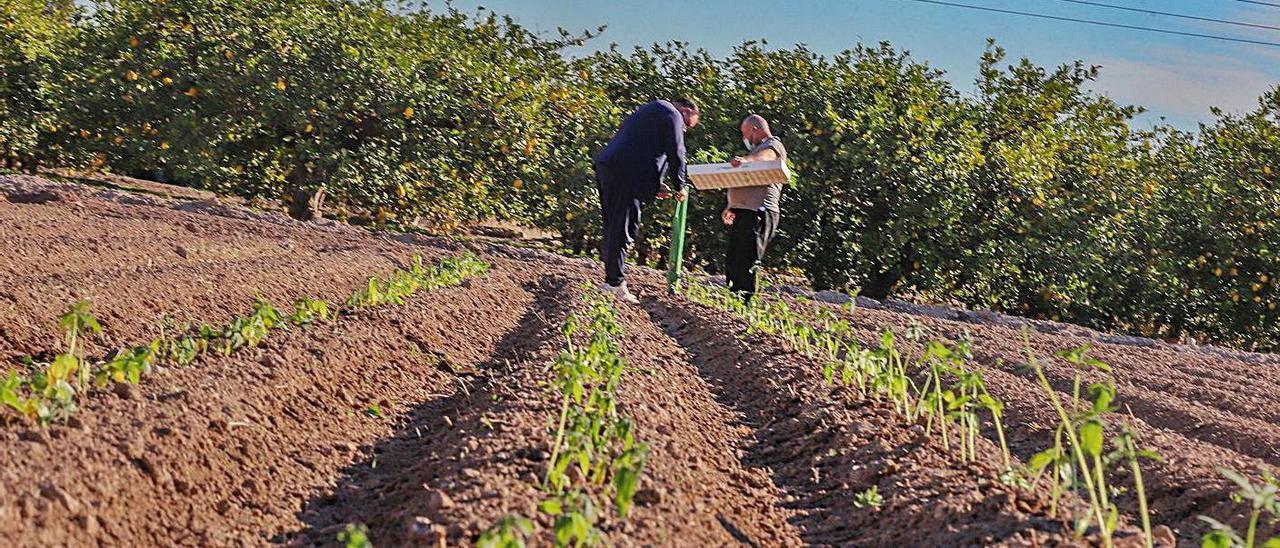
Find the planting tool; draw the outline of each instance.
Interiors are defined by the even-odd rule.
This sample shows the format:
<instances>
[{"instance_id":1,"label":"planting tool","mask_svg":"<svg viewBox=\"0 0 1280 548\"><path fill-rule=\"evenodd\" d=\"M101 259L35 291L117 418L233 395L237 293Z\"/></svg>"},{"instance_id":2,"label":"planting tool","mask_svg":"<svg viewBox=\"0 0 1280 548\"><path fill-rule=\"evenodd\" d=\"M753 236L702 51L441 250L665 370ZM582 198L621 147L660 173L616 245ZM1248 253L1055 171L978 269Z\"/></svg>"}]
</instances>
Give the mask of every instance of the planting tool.
<instances>
[{"instance_id":1,"label":"planting tool","mask_svg":"<svg viewBox=\"0 0 1280 548\"><path fill-rule=\"evenodd\" d=\"M677 199L672 224L672 231L670 243L669 269L667 279L669 292L673 294L679 289L680 275L682 267L683 253L687 215L688 203L692 196L691 192L682 200Z\"/></svg>"}]
</instances>

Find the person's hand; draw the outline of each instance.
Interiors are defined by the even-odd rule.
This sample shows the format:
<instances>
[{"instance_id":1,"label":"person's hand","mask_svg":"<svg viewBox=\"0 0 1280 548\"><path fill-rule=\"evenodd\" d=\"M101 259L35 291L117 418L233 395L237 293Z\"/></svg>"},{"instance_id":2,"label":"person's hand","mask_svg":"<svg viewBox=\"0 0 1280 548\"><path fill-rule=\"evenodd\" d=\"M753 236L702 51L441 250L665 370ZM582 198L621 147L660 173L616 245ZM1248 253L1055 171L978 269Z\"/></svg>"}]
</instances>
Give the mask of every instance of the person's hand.
<instances>
[{"instance_id":1,"label":"person's hand","mask_svg":"<svg viewBox=\"0 0 1280 548\"><path fill-rule=\"evenodd\" d=\"M674 195L677 201L684 201L688 195L687 190L682 189Z\"/></svg>"},{"instance_id":2,"label":"person's hand","mask_svg":"<svg viewBox=\"0 0 1280 548\"><path fill-rule=\"evenodd\" d=\"M747 162L741 157L735 156L730 162L731 167L738 167Z\"/></svg>"},{"instance_id":3,"label":"person's hand","mask_svg":"<svg viewBox=\"0 0 1280 548\"><path fill-rule=\"evenodd\" d=\"M726 208L722 213L721 217L724 224L730 226L733 224L736 217L736 214L732 211Z\"/></svg>"}]
</instances>

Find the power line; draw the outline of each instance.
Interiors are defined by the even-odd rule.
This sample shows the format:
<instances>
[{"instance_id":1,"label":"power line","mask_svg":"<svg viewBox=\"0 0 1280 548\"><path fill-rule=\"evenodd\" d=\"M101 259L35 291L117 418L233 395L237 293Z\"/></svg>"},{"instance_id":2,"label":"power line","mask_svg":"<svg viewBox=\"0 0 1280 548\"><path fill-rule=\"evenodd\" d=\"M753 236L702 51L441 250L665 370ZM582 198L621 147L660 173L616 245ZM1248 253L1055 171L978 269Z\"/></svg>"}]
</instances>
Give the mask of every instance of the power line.
<instances>
[{"instance_id":1,"label":"power line","mask_svg":"<svg viewBox=\"0 0 1280 548\"><path fill-rule=\"evenodd\" d=\"M1237 0L1244 3L1274 7L1280 7L1280 3L1276 3L1258 0Z\"/></svg>"},{"instance_id":2,"label":"power line","mask_svg":"<svg viewBox=\"0 0 1280 548\"><path fill-rule=\"evenodd\" d=\"M1062 21L1125 29L1217 40L1268 46L1280 47L1280 42L1275 42L1180 31L1092 20L1074 18L980 6L937 0L907 0L922 3L1008 14Z\"/></svg>"},{"instance_id":3,"label":"power line","mask_svg":"<svg viewBox=\"0 0 1280 548\"><path fill-rule=\"evenodd\" d=\"M1247 27L1270 30L1280 30L1280 27L1274 26L1206 17L1174 13L1152 10L1116 5L1086 0L1057 0L1063 2L1107 8L1154 15L1165 16L1186 19ZM1280 4L1273 4L1279 8Z\"/></svg>"}]
</instances>

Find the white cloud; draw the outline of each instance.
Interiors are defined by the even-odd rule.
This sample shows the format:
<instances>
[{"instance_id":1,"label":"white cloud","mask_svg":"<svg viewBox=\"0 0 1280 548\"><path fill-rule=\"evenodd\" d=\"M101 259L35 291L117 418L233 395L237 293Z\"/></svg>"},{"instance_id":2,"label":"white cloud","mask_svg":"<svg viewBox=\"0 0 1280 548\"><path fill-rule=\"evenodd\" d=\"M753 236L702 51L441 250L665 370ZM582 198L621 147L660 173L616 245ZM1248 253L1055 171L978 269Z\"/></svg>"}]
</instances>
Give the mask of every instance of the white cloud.
<instances>
[{"instance_id":1,"label":"white cloud","mask_svg":"<svg viewBox=\"0 0 1280 548\"><path fill-rule=\"evenodd\" d=\"M1215 106L1229 112L1243 112L1255 109L1259 96L1276 85L1279 79L1265 72L1259 67L1236 56L1217 55L1176 48L1154 48L1137 58L1104 58L1095 62L1103 67L1095 89L1125 104L1135 104L1147 107L1154 114L1192 120L1209 120L1209 108Z\"/></svg>"}]
</instances>

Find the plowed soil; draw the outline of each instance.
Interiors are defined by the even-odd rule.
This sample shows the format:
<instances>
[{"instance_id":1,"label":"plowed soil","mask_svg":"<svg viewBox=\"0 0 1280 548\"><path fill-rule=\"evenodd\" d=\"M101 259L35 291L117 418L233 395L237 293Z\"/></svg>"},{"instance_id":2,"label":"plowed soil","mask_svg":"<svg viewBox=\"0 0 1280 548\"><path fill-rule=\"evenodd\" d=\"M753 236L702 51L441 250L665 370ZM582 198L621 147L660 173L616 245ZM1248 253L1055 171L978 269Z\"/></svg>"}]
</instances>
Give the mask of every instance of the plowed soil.
<instances>
[{"instance_id":1,"label":"plowed soil","mask_svg":"<svg viewBox=\"0 0 1280 548\"><path fill-rule=\"evenodd\" d=\"M21 356L47 357L58 351L57 315L72 301L89 299L106 332L89 349L94 356L151 339L165 316L181 322L220 323L247 312L257 296L283 307L303 295L340 301L368 279L420 255L427 261L470 247L493 265L489 273L458 286L422 292L402 305L344 314L333 320L273 334L262 346L225 356L206 356L184 369L161 368L137 386L90 392L73 420L41 428L0 409L0 530L15 545L333 545L346 524L365 524L375 546L467 545L504 514L533 518L536 545L550 544L551 520L535 512L559 406L546 366L562 350L561 323L581 305L582 287L599 278L593 263L510 247L388 235L338 226L314 226L211 202L184 202L25 178L0 177L0 354L0 371L19 369ZM653 272L639 271L632 282L645 295L640 306L617 305L621 350L629 365L619 387L620 411L636 420L637 438L651 446L637 505L625 520L604 512L598 524L608 544L635 546L942 546L1090 544L1073 538L1042 487L1014 487L1000 481L996 445L981 439L979 464L963 464L881 403L823 385L820 365L767 336L744 336L742 322L665 292ZM1102 344L1095 354L1114 365L1122 409L1132 413L1143 444L1166 457L1144 467L1156 523L1173 527L1179 544L1194 545L1205 529L1194 517L1202 513L1242 525L1218 465L1247 471L1278 463L1280 370L1202 354ZM1019 330L920 318L936 336L970 331L993 393L1005 400L1013 451L1023 460L1044 447L1053 421L1033 379L1018 371L1023 349ZM858 310L848 316L868 341L913 319L898 313ZM1033 334L1032 345L1042 355L1081 343L1069 335ZM1059 362L1048 369L1057 389L1070 391L1070 372ZM874 485L884 501L877 507L854 505L855 497ZM1134 524L1132 495L1120 494L1120 503ZM1134 528L1126 524L1120 540L1132 544Z\"/></svg>"},{"instance_id":2,"label":"plowed soil","mask_svg":"<svg viewBox=\"0 0 1280 548\"><path fill-rule=\"evenodd\" d=\"M1256 477L1258 470L1280 466L1280 367L1269 360L1246 361L1224 357L1209 351L1176 352L1164 349L1091 342L1083 338L1047 333L1029 332L1030 346L1060 398L1070 399L1076 370L1068 363L1052 358L1053 352L1090 343L1091 356L1108 363L1113 369L1109 375L1094 371L1084 375L1085 383L1110 377L1117 384L1119 412L1109 414L1108 421L1133 425L1141 447L1156 451L1163 459L1143 462L1145 485L1154 523L1170 526L1181 544L1197 546L1207 527L1198 517L1209 516L1243 531L1247 525L1245 507L1229 499L1235 487L1218 472L1222 467ZM990 391L1006 403L1009 441L1012 451L1023 460L1050 446L1057 419L1047 397L1031 373L1025 370L1028 359L1022 329L979 325L872 310L847 311L839 307L822 304L851 321L864 345L877 344L884 329L903 330L912 320L923 324L932 335L958 339L967 332L974 342L976 361L984 367ZM1117 497L1121 510L1136 522L1138 505L1131 489ZM1280 523L1259 526L1259 538L1280 534ZM1126 486L1133 482L1124 471L1118 469L1117 480ZM801 311L814 306L811 301L801 300Z\"/></svg>"}]
</instances>

